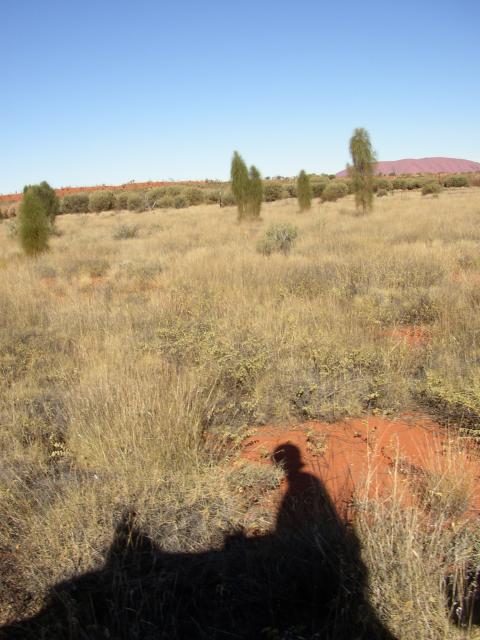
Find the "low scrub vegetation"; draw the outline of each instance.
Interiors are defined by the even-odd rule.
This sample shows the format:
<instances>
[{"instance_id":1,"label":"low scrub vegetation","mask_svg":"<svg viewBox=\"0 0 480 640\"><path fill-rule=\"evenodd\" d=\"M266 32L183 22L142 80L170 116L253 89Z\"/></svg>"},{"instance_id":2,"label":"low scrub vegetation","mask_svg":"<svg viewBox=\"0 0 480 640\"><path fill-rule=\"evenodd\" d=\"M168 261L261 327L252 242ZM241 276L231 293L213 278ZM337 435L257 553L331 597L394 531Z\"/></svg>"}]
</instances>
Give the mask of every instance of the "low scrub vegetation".
<instances>
[{"instance_id":1,"label":"low scrub vegetation","mask_svg":"<svg viewBox=\"0 0 480 640\"><path fill-rule=\"evenodd\" d=\"M275 252L283 253L285 255L289 254L293 246L298 234L297 228L291 224L285 223L281 224L279 223L271 225L269 229L266 231L264 236L259 242L257 246L258 251L265 255L270 255Z\"/></svg>"}]
</instances>

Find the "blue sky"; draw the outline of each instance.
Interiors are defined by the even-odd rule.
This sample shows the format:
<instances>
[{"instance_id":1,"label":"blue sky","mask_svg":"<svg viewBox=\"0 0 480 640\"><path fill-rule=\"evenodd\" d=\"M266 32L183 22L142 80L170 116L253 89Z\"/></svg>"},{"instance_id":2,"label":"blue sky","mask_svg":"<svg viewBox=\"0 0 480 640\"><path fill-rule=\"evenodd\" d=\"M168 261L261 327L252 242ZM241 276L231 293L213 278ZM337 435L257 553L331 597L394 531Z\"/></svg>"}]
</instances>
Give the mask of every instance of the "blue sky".
<instances>
[{"instance_id":1,"label":"blue sky","mask_svg":"<svg viewBox=\"0 0 480 640\"><path fill-rule=\"evenodd\" d=\"M55 187L145 180L227 178L232 151L237 148L249 164L255 163L264 175L294 175L302 168L312 172L337 172L348 161L348 140L355 126L367 127L379 157L384 160L443 155L480 161L480 0L356 1L245 1L63 0L0 0L0 71L3 89L0 101L0 194L21 190L24 184L47 180Z\"/></svg>"}]
</instances>

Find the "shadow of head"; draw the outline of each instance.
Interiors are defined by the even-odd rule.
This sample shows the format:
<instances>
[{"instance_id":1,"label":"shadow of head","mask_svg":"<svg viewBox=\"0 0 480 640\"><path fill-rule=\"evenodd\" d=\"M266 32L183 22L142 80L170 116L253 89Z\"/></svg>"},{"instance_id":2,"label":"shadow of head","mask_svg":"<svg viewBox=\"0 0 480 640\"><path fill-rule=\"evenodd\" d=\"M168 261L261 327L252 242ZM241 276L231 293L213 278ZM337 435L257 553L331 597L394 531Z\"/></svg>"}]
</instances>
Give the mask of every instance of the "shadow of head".
<instances>
[{"instance_id":1,"label":"shadow of head","mask_svg":"<svg viewBox=\"0 0 480 640\"><path fill-rule=\"evenodd\" d=\"M300 451L298 447L290 443L286 443L277 447L273 453L272 458L273 462L283 468L287 477L297 474L305 465L302 460Z\"/></svg>"}]
</instances>

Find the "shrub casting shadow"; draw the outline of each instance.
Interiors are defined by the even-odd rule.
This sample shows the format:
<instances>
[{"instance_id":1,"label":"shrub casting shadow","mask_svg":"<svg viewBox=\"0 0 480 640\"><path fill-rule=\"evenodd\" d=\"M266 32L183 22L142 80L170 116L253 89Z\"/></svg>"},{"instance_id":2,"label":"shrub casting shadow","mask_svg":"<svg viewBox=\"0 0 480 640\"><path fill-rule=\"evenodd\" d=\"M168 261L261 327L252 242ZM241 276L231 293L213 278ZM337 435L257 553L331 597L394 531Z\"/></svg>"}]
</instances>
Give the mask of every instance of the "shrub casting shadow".
<instances>
[{"instance_id":1,"label":"shrub casting shadow","mask_svg":"<svg viewBox=\"0 0 480 640\"><path fill-rule=\"evenodd\" d=\"M118 525L103 568L56 585L51 591L47 605L37 616L0 629L0 638L92 640L109 639L203 639L262 638L289 639L318 638L323 640L344 639L394 640L393 636L380 624L366 597L367 571L360 557L360 546L354 532L343 523L321 482L304 472L299 450L290 443L276 449L273 459L283 464L288 481L288 490L279 509L275 531L269 535L253 538L240 534L227 537L222 549L193 554L166 553L135 527L135 515L129 512Z\"/></svg>"}]
</instances>

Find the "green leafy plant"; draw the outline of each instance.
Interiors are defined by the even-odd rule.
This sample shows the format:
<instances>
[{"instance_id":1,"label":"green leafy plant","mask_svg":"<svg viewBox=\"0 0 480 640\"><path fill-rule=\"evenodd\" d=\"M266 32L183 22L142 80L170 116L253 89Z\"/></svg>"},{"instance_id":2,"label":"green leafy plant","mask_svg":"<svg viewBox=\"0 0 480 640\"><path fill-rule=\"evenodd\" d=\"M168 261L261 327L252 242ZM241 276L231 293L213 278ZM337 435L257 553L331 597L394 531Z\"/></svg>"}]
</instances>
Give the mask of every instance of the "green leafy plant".
<instances>
[{"instance_id":1,"label":"green leafy plant","mask_svg":"<svg viewBox=\"0 0 480 640\"><path fill-rule=\"evenodd\" d=\"M300 211L305 211L311 209L312 193L309 176L302 170L299 175L297 179L297 195Z\"/></svg>"},{"instance_id":2,"label":"green leafy plant","mask_svg":"<svg viewBox=\"0 0 480 640\"><path fill-rule=\"evenodd\" d=\"M260 173L256 167L252 166L249 172L249 179L247 193L247 199L246 216L251 219L259 219L263 197L263 185Z\"/></svg>"},{"instance_id":3,"label":"green leafy plant","mask_svg":"<svg viewBox=\"0 0 480 640\"><path fill-rule=\"evenodd\" d=\"M348 166L348 170L349 176L352 182L352 190L355 196L355 201L357 209L362 211L364 215L373 208L373 179L376 163L376 156L373 150L368 132L362 128L356 128L351 138L349 146L353 164Z\"/></svg>"},{"instance_id":4,"label":"green leafy plant","mask_svg":"<svg viewBox=\"0 0 480 640\"><path fill-rule=\"evenodd\" d=\"M60 212L60 202L54 190L46 181L42 181L40 184L24 186L24 195L29 189L36 194L42 203L49 221L52 226L54 224L56 215Z\"/></svg>"},{"instance_id":5,"label":"green leafy plant","mask_svg":"<svg viewBox=\"0 0 480 640\"><path fill-rule=\"evenodd\" d=\"M243 159L237 151L235 151L233 157L231 165L231 185L232 193L238 208L238 217L239 221L245 218L246 214L248 198L249 180L248 169Z\"/></svg>"},{"instance_id":6,"label":"green leafy plant","mask_svg":"<svg viewBox=\"0 0 480 640\"><path fill-rule=\"evenodd\" d=\"M50 233L50 224L47 212L43 202L37 191L30 187L24 194L20 210L18 233L20 243L25 253L30 256L34 256L40 254L48 249L48 240Z\"/></svg>"}]
</instances>

